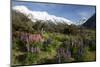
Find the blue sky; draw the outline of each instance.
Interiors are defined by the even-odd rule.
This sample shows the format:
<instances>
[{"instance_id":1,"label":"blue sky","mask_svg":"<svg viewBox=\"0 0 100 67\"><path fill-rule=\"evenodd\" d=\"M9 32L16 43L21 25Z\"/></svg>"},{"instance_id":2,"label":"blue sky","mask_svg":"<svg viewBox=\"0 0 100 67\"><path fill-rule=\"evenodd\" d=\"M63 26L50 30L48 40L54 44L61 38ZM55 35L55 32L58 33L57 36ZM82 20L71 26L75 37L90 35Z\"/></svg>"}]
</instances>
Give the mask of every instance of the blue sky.
<instances>
[{"instance_id":1,"label":"blue sky","mask_svg":"<svg viewBox=\"0 0 100 67\"><path fill-rule=\"evenodd\" d=\"M18 6L23 5L27 7L29 9L33 11L45 11L49 13L50 14L55 15L61 17L63 17L72 21L73 22L77 23L78 22L83 18L86 18L87 19L92 16L95 12L95 8L96 7L92 6L87 5L89 6L83 5L71 5L65 4L67 5L63 4L50 4L46 3L48 4L44 3L41 3L27 2L13 1L12 4L12 8L14 6Z\"/></svg>"}]
</instances>

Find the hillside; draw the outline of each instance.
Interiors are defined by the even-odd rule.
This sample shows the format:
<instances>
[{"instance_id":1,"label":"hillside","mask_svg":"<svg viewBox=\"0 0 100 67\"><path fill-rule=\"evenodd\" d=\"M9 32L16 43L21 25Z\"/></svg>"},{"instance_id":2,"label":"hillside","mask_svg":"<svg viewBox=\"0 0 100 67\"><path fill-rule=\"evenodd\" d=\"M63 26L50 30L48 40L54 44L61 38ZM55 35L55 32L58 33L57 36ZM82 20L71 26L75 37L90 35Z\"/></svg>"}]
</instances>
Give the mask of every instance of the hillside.
<instances>
[{"instance_id":1,"label":"hillside","mask_svg":"<svg viewBox=\"0 0 100 67\"><path fill-rule=\"evenodd\" d=\"M86 21L83 25L84 27L94 29L96 28L96 13Z\"/></svg>"},{"instance_id":2,"label":"hillside","mask_svg":"<svg viewBox=\"0 0 100 67\"><path fill-rule=\"evenodd\" d=\"M12 20L13 32L14 30L21 31L33 32L38 31L43 31L56 32L60 32L64 30L64 29L68 27L68 24L59 22L58 21L54 21L58 24L56 24L50 20L45 20L47 21L41 20L36 20L34 23L31 19L27 18L29 17L24 14L19 12L18 12L14 10L12 10ZM15 22L15 20L16 20L16 21Z\"/></svg>"},{"instance_id":3,"label":"hillside","mask_svg":"<svg viewBox=\"0 0 100 67\"><path fill-rule=\"evenodd\" d=\"M21 65L40 64L63 63L75 62L94 61L96 60L96 35L95 37L96 33L95 30L86 29L86 28L81 29L75 25L71 24L71 25L66 24L68 23L63 23L59 21L52 22L51 20L35 20L35 22L34 22L30 19L25 14L18 12L14 10L12 10L12 44L12 65ZM57 24L54 23L56 22Z\"/></svg>"}]
</instances>

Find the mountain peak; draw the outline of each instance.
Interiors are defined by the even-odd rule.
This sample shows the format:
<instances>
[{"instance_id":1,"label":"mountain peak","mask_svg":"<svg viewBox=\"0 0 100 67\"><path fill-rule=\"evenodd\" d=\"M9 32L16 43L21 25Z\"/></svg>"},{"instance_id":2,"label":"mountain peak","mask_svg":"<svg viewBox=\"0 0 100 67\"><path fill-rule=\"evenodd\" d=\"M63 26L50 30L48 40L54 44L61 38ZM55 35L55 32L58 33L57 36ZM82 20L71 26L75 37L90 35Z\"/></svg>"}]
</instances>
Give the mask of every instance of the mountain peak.
<instances>
[{"instance_id":1,"label":"mountain peak","mask_svg":"<svg viewBox=\"0 0 100 67\"><path fill-rule=\"evenodd\" d=\"M14 6L13 9L14 10L24 14L28 16L28 18L32 20L34 22L37 20L41 20L48 21L49 20L56 24L59 22L60 23L65 23L69 25L74 23L69 20L63 17L59 17L59 16L52 15L45 11L33 11L28 9L27 7L23 6Z\"/></svg>"}]
</instances>

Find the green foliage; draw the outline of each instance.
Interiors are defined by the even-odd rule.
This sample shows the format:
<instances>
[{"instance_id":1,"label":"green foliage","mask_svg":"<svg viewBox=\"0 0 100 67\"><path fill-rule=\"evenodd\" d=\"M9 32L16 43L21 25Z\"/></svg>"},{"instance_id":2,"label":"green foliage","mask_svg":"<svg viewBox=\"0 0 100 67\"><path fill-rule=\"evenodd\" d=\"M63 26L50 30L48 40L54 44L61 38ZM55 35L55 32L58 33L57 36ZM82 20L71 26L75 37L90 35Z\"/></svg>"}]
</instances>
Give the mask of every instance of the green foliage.
<instances>
[{"instance_id":1,"label":"green foliage","mask_svg":"<svg viewBox=\"0 0 100 67\"><path fill-rule=\"evenodd\" d=\"M69 25L68 27L64 28L64 29L63 33L66 34L70 34L77 35L75 34L80 33L78 31L78 27L77 27L73 25Z\"/></svg>"},{"instance_id":2,"label":"green foliage","mask_svg":"<svg viewBox=\"0 0 100 67\"><path fill-rule=\"evenodd\" d=\"M34 64L32 63L36 64L38 60L39 59L36 59L40 57L36 54L30 53L28 53L25 61L26 61L26 64L30 65L28 64Z\"/></svg>"},{"instance_id":3,"label":"green foliage","mask_svg":"<svg viewBox=\"0 0 100 67\"><path fill-rule=\"evenodd\" d=\"M95 53L96 51L96 34L95 30L89 29L84 29L84 28L82 29L78 27L73 25L61 24L60 23L56 25L54 25L51 21L47 21L50 23L48 23L41 21L37 21L34 23L30 20L24 15L20 13L13 11L12 22L12 27L13 31L12 31L13 33L17 31L23 31L33 34L38 32L42 33L44 41L42 42L35 42L29 43L30 47L30 50L31 50L31 47L38 48L39 48L40 51L38 52L34 52L32 53L31 51L29 52L27 51L26 42L20 40L19 37L12 36L12 64L15 65L20 65L27 64L25 65L34 64L43 64L54 63L58 63L58 58L57 51L59 48L63 48L66 53L67 48L68 50L69 48L69 53L70 51L71 55L70 57L66 57L62 56L60 59L61 61L60 63L74 62L85 61L95 61L96 59Z\"/></svg>"},{"instance_id":4,"label":"green foliage","mask_svg":"<svg viewBox=\"0 0 100 67\"><path fill-rule=\"evenodd\" d=\"M80 61L95 61L96 59L95 52L93 52L89 51L89 47L85 47L84 50L84 52L80 58Z\"/></svg>"},{"instance_id":5,"label":"green foliage","mask_svg":"<svg viewBox=\"0 0 100 67\"><path fill-rule=\"evenodd\" d=\"M56 60L57 62L56 56L57 58L56 53L57 55L57 49L62 47L66 50L68 48L70 48L71 54L71 58L67 59L69 58L64 59L66 58L62 58L63 62L62 60L62 63L65 62L81 61L94 61L95 59L95 51L96 47L95 44L95 40L94 40L91 38L89 38L93 36L84 37L84 38L78 35L78 36L73 35L69 35L59 34L59 33L55 35L55 33L43 33L43 35L45 39L45 40L49 38L53 39L52 40L50 44L46 44L49 46L46 46L43 42L39 42L30 44L32 48L33 47L37 47L40 48L40 53L33 53L35 54L29 53L28 55L27 51L23 50L20 49L26 49L25 45L24 47L25 44L19 40L17 39L19 38L13 38L13 52L14 50L13 55L14 53L13 58L13 64L38 64L45 63L49 63L51 62L47 62L50 60L52 61L51 63L55 63L53 62L57 63ZM79 46L75 46L71 46L73 42L74 45L76 45L74 44L79 45L78 43L80 42L80 39L83 39L84 43L84 45L87 45L85 48L83 47L84 49L84 53L78 58L77 58L78 56L77 51L78 53ZM26 57L24 58L27 59L23 61L19 61L18 58L15 58L21 55L20 54L24 55L24 52ZM75 44L74 42L75 40L76 42ZM88 49L87 47L88 46Z\"/></svg>"},{"instance_id":6,"label":"green foliage","mask_svg":"<svg viewBox=\"0 0 100 67\"><path fill-rule=\"evenodd\" d=\"M24 14L14 11L12 11L12 30L14 31L18 30L16 31L22 31L33 32L35 30L31 27L33 26L33 22L27 18Z\"/></svg>"}]
</instances>

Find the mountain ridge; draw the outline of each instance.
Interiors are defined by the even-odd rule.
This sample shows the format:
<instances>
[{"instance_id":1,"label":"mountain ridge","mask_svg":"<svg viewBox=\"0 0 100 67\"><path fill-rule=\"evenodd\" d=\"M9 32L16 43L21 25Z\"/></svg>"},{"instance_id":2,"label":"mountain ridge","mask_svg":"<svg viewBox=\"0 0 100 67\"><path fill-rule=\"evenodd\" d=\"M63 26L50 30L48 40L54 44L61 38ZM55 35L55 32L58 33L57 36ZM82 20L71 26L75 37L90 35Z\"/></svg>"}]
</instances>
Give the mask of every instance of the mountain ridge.
<instances>
[{"instance_id":1,"label":"mountain ridge","mask_svg":"<svg viewBox=\"0 0 100 67\"><path fill-rule=\"evenodd\" d=\"M96 13L94 13L83 25L84 27L94 29L96 28Z\"/></svg>"},{"instance_id":2,"label":"mountain ridge","mask_svg":"<svg viewBox=\"0 0 100 67\"><path fill-rule=\"evenodd\" d=\"M52 15L45 11L32 11L27 8L28 7L22 6L14 6L13 9L14 10L22 13L26 15L27 16L29 16L27 17L33 21L33 22L37 22L35 21L38 20L49 21L49 20L53 22L55 24L59 23L57 22L64 23L69 25L73 24L73 22L65 18L56 16L54 15Z\"/></svg>"}]
</instances>

